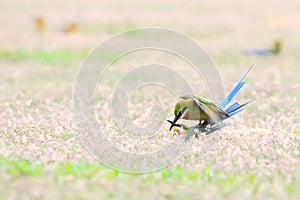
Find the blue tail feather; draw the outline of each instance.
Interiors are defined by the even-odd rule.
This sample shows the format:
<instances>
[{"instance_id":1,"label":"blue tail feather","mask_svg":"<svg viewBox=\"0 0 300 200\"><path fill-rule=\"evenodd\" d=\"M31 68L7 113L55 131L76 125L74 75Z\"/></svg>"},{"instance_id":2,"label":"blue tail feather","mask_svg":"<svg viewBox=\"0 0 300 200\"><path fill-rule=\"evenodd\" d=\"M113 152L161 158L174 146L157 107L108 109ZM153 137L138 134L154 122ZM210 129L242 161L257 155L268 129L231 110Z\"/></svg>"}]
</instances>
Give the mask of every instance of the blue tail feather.
<instances>
[{"instance_id":1,"label":"blue tail feather","mask_svg":"<svg viewBox=\"0 0 300 200\"><path fill-rule=\"evenodd\" d=\"M228 112L228 114L234 111L238 108L239 104L236 102L233 104L225 110L227 114Z\"/></svg>"},{"instance_id":2,"label":"blue tail feather","mask_svg":"<svg viewBox=\"0 0 300 200\"><path fill-rule=\"evenodd\" d=\"M251 102L252 101L245 103L240 105L240 104L237 103L237 102L233 104L228 108L224 111L231 116L231 117L236 114L242 111L244 109L240 109L242 108Z\"/></svg>"},{"instance_id":3,"label":"blue tail feather","mask_svg":"<svg viewBox=\"0 0 300 200\"><path fill-rule=\"evenodd\" d=\"M237 84L233 87L229 94L226 96L222 102L220 102L218 106L222 108L223 109L227 108L226 107L236 95L243 86L245 84L244 80L249 71L252 69L253 65L247 70L247 71Z\"/></svg>"},{"instance_id":4,"label":"blue tail feather","mask_svg":"<svg viewBox=\"0 0 300 200\"><path fill-rule=\"evenodd\" d=\"M229 114L230 116L231 117L241 112L242 110L243 112L243 109L239 109L239 110L234 111Z\"/></svg>"}]
</instances>

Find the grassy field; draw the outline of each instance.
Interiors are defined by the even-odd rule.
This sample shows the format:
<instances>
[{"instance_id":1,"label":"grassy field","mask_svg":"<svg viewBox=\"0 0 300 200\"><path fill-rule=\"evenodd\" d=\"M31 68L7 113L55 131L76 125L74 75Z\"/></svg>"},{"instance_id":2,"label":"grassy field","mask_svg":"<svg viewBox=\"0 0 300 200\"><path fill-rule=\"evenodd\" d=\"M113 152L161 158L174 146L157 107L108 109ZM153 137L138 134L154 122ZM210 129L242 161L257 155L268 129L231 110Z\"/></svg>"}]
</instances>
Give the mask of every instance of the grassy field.
<instances>
[{"instance_id":1,"label":"grassy field","mask_svg":"<svg viewBox=\"0 0 300 200\"><path fill-rule=\"evenodd\" d=\"M284 2L277 0L270 2L253 1L249 2L230 1L223 3L215 0L207 2L170 0L153 3L146 1L131 2L119 1L83 1L61 2L56 0L39 2L34 0L26 2L15 0L0 3L0 78L0 199L242 199L300 199L300 193L300 70L298 59L300 48L299 2L295 0ZM184 33L200 44L207 52L213 61L222 79L227 92L253 62L254 68L247 77L246 84L236 99L242 102L254 100L242 113L232 119L228 120L229 126L225 127L214 149L203 159L198 155L202 140L194 140L187 152L171 166L156 172L141 175L125 173L105 167L93 158L80 143L76 136L76 128L72 120L72 97L73 87L80 65L89 53L102 42L120 32L139 27L154 27L171 29ZM133 99L129 102L130 114L135 123L142 126L148 123L144 108L149 102L163 104L168 112L165 117L171 119L176 98L166 95L165 90L154 87L134 93ZM129 69L149 61L143 52L120 61L104 81L105 87L98 90L99 100L95 109L104 111L96 114L103 118L108 115L108 105L102 105L101 96L109 97L115 82ZM109 140L116 145L121 145L126 150L138 153L160 148L174 138L167 131L168 123L165 130L152 140L142 144L114 134L109 135ZM174 67L199 89L199 94L208 97L202 80L195 79L193 71L171 56L154 53L148 59L161 62ZM281 54L263 57L243 55L243 50L259 48L268 48L274 40L280 40L284 46ZM43 17L47 26L44 31L36 31L34 22L36 17ZM69 23L76 23L79 29L73 33L64 33L63 28ZM103 127L109 129L111 125L104 123ZM110 59L109 54L100 59Z\"/></svg>"}]
</instances>

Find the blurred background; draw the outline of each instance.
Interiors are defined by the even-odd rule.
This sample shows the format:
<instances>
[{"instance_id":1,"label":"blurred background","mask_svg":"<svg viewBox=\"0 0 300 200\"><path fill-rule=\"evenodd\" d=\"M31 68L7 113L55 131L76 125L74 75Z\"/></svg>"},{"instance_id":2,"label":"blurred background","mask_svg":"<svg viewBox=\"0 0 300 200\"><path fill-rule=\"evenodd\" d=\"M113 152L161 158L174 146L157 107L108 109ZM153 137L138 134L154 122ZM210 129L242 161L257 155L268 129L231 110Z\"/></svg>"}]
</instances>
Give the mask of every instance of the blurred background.
<instances>
[{"instance_id":1,"label":"blurred background","mask_svg":"<svg viewBox=\"0 0 300 200\"><path fill-rule=\"evenodd\" d=\"M300 2L296 0L282 1L257 1L241 2L230 0L225 2L215 1L195 1L169 0L157 2L145 1L94 1L90 0L84 1L25 1L14 0L0 2L0 99L0 199L35 199L70 198L74 199L95 198L130 199L185 199L217 198L221 199L256 198L299 198L300 192L300 142L299 138L300 78L300 69L298 59L300 52ZM226 127L213 151L204 159L200 159L198 153L201 141L194 141L189 151L173 165L155 173L140 175L125 174L105 167L96 161L77 140L75 135L76 131L72 121L72 97L73 85L81 64L91 51L104 41L121 32L141 27L159 27L178 31L190 37L202 46L211 58L220 74L227 92L251 64L255 66L247 78L245 87L237 98L241 101L255 100L237 117L229 121L230 126ZM132 118L138 124L143 125L147 119L144 115L143 108L146 102L162 102L170 112L167 117L171 117L176 99L166 96L163 90L153 87L152 90L140 91L130 104ZM125 59L116 70L111 72L106 86L99 91L109 97L114 85L109 81L116 81L129 66L136 66L147 61L143 54L138 55L133 59ZM137 143L132 143L112 135L110 140L136 152L142 152L149 148ZM151 61L162 61L174 66L180 70L180 64L171 57L152 54ZM154 139L161 141L155 144L150 143L151 149L159 148L173 138L166 131ZM199 94L208 97L201 80L194 80L193 73L188 68L184 68L189 80L199 86ZM106 110L99 99L97 107Z\"/></svg>"}]
</instances>

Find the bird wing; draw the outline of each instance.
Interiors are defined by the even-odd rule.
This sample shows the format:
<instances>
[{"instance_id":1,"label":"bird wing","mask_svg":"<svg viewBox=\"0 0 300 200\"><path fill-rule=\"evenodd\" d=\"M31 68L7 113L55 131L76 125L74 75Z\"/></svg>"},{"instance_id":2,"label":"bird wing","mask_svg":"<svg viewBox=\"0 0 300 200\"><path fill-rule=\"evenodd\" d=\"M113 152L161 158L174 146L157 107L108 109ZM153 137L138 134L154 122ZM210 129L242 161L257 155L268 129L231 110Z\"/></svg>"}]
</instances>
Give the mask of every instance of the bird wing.
<instances>
[{"instance_id":1,"label":"bird wing","mask_svg":"<svg viewBox=\"0 0 300 200\"><path fill-rule=\"evenodd\" d=\"M221 121L225 118L229 117L229 115L219 107L212 102L205 99L199 96L193 95L187 95L185 96L181 96L182 99L190 99L190 98L198 105L201 110L203 110L206 115L210 118L213 123L217 123Z\"/></svg>"}]
</instances>

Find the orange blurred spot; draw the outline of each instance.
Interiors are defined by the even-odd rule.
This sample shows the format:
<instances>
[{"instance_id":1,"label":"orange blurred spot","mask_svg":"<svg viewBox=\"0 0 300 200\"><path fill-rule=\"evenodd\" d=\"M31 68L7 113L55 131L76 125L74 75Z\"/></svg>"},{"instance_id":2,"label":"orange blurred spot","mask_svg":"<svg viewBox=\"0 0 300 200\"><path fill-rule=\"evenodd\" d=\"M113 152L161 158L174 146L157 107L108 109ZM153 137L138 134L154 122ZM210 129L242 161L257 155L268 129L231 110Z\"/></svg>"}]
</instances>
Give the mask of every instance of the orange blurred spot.
<instances>
[{"instance_id":1,"label":"orange blurred spot","mask_svg":"<svg viewBox=\"0 0 300 200\"><path fill-rule=\"evenodd\" d=\"M75 33L78 29L77 25L75 23L71 23L73 24L70 24L66 26L65 25L64 31L66 34L73 33Z\"/></svg>"}]
</instances>

